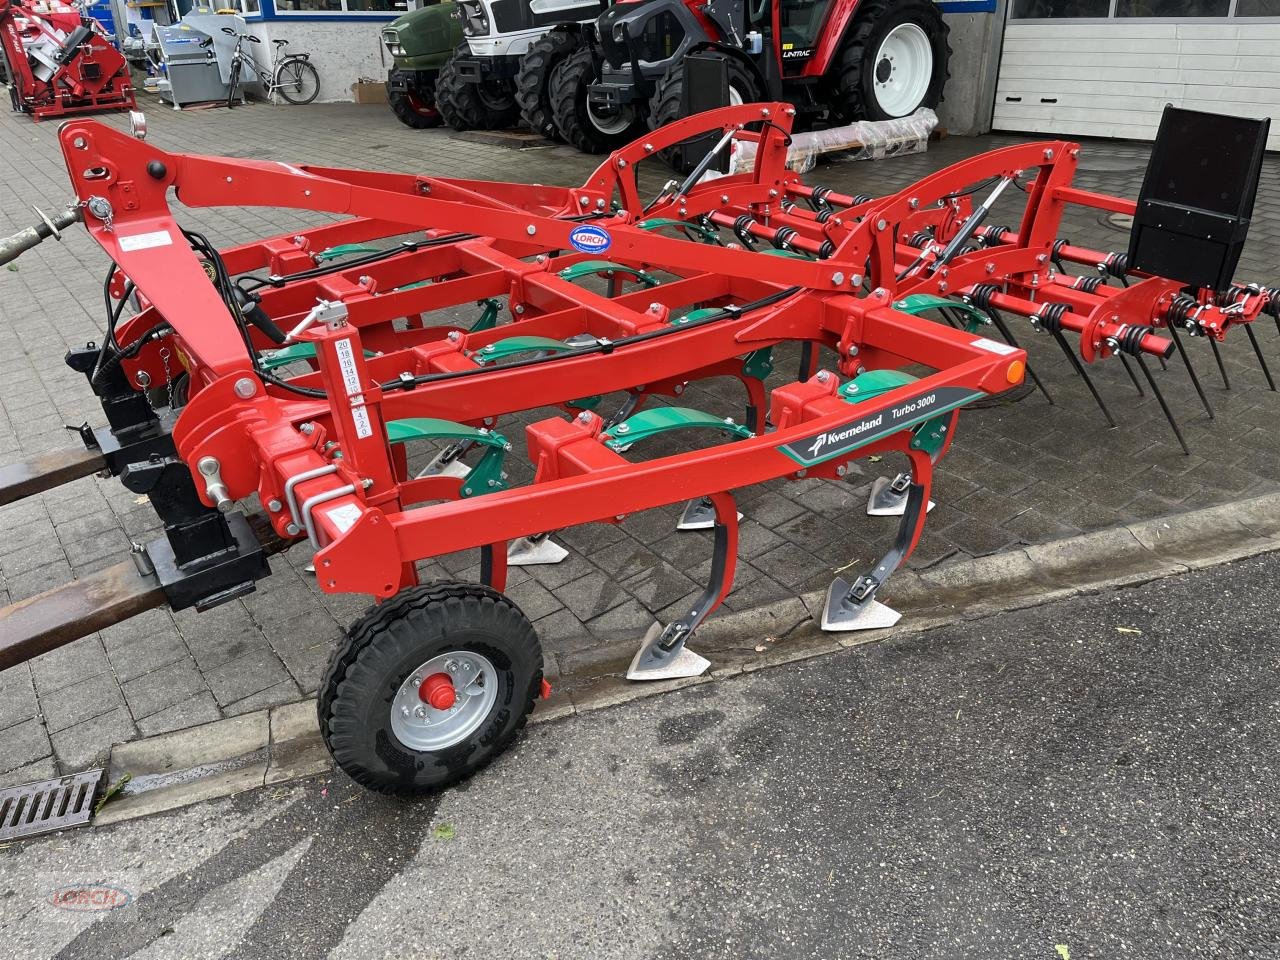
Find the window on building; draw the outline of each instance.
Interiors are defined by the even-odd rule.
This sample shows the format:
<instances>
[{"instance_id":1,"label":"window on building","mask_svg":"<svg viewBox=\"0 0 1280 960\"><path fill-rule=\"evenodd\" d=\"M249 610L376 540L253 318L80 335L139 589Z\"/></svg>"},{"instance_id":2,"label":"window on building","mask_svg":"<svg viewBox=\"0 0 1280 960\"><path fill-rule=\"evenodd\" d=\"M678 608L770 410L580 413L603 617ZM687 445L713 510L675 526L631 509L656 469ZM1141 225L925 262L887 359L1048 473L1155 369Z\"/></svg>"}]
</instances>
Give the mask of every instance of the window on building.
<instances>
[{"instance_id":1,"label":"window on building","mask_svg":"<svg viewBox=\"0 0 1280 960\"><path fill-rule=\"evenodd\" d=\"M275 6L277 14L286 16L290 15L311 16L333 14L337 15L382 14L398 12L395 0L276 0Z\"/></svg>"},{"instance_id":2,"label":"window on building","mask_svg":"<svg viewBox=\"0 0 1280 960\"><path fill-rule=\"evenodd\" d=\"M1237 0L1236 17L1280 17L1280 0Z\"/></svg>"},{"instance_id":3,"label":"window on building","mask_svg":"<svg viewBox=\"0 0 1280 960\"><path fill-rule=\"evenodd\" d=\"M1014 0L1011 16L1015 19L1101 18L1107 18L1111 0Z\"/></svg>"},{"instance_id":4,"label":"window on building","mask_svg":"<svg viewBox=\"0 0 1280 960\"><path fill-rule=\"evenodd\" d=\"M1011 0L1011 19L1129 19L1140 18L1159 19L1273 17L1280 18L1280 0L1179 0Z\"/></svg>"},{"instance_id":5,"label":"window on building","mask_svg":"<svg viewBox=\"0 0 1280 960\"><path fill-rule=\"evenodd\" d=\"M1115 16L1120 17L1173 18L1200 17L1227 17L1230 11L1230 0L1117 0Z\"/></svg>"}]
</instances>

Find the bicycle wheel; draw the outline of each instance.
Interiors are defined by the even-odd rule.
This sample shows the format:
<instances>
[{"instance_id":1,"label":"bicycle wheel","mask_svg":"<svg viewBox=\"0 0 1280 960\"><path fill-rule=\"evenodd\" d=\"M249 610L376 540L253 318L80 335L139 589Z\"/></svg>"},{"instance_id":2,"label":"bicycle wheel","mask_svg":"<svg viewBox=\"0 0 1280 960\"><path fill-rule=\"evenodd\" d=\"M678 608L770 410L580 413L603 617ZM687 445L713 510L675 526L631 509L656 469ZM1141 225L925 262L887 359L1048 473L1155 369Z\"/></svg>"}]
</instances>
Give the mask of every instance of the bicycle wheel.
<instances>
[{"instance_id":1,"label":"bicycle wheel","mask_svg":"<svg viewBox=\"0 0 1280 960\"><path fill-rule=\"evenodd\" d=\"M320 81L315 67L307 60L301 57L292 57L281 62L276 71L275 85L284 98L291 103L299 105L312 102L318 95Z\"/></svg>"},{"instance_id":2,"label":"bicycle wheel","mask_svg":"<svg viewBox=\"0 0 1280 960\"><path fill-rule=\"evenodd\" d=\"M240 77L240 63L238 59L233 59L230 69L230 75L226 105L228 109L232 109L238 92L239 81Z\"/></svg>"}]
</instances>

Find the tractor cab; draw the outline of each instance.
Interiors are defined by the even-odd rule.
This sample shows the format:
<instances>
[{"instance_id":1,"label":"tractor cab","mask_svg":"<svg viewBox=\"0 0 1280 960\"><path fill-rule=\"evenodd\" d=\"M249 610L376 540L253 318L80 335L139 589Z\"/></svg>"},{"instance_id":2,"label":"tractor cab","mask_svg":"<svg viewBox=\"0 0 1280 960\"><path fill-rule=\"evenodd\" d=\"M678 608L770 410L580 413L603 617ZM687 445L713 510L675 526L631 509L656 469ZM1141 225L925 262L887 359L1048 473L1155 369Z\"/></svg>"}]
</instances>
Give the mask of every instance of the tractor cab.
<instances>
[{"instance_id":1,"label":"tractor cab","mask_svg":"<svg viewBox=\"0 0 1280 960\"><path fill-rule=\"evenodd\" d=\"M625 0L614 4L597 19L598 59L584 57L576 73L550 77L557 89L555 124L564 139L589 152L612 150L646 127L655 128L684 115L685 62L689 56L708 54L725 59L731 104L780 99L792 103L801 115L841 122L851 119L879 120L907 116L920 107L937 106L947 75L947 29L935 3L926 0Z\"/></svg>"},{"instance_id":2,"label":"tractor cab","mask_svg":"<svg viewBox=\"0 0 1280 960\"><path fill-rule=\"evenodd\" d=\"M772 27L782 74L789 77L802 75L805 67L812 58L823 35L824 28L833 8L833 0L777 0L773 5Z\"/></svg>"}]
</instances>

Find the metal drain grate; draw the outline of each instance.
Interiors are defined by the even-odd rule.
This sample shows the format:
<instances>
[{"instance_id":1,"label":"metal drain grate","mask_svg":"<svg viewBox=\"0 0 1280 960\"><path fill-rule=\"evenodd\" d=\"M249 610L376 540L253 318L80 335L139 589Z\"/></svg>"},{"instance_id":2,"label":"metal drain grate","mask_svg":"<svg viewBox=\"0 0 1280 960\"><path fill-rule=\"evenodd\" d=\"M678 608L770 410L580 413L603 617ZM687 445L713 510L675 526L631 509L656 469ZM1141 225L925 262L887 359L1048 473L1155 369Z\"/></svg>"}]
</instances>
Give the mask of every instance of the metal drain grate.
<instances>
[{"instance_id":1,"label":"metal drain grate","mask_svg":"<svg viewBox=\"0 0 1280 960\"><path fill-rule=\"evenodd\" d=\"M87 823L92 813L95 795L105 770L98 768L62 778L30 783L0 790L0 841L33 836Z\"/></svg>"}]
</instances>

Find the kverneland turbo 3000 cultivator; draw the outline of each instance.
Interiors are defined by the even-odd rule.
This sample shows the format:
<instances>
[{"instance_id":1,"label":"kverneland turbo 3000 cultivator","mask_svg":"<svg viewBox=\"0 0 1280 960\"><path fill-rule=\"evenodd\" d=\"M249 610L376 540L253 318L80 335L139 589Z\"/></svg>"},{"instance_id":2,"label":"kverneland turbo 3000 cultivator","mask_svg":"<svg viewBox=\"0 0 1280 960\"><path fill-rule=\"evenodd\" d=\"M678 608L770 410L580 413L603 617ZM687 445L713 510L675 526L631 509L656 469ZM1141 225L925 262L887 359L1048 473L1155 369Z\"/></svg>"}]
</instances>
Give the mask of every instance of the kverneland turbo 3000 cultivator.
<instances>
[{"instance_id":1,"label":"kverneland turbo 3000 cultivator","mask_svg":"<svg viewBox=\"0 0 1280 960\"><path fill-rule=\"evenodd\" d=\"M974 156L886 197L852 197L804 184L784 167L792 110L778 103L729 107L676 122L610 155L581 188L527 186L168 153L89 120L67 122L59 134L77 201L67 212L3 243L1 261L79 218L109 257L107 334L66 357L101 399L107 426L80 428L85 448L0 470L0 503L103 469L152 502L166 533L111 569L0 611L0 666L8 666L154 605L207 608L248 593L269 572L266 554L307 538L321 590L370 594L377 601L334 652L317 701L322 734L340 767L369 788L409 793L435 789L474 771L506 747L544 690L540 641L523 613L502 594L509 563L553 562L564 555L550 535L578 523L624 523L633 512L687 501L682 526L714 528L710 583L685 614L651 629L627 674L637 680L699 674L708 664L686 645L733 584L738 520L732 489L778 478L843 478L852 460L894 451L910 469L875 486L870 511L901 515L896 537L879 563L831 585L821 625L831 631L891 625L898 617L875 596L922 536L934 467L952 442L963 405L1019 387L1028 368L1008 321L1019 316L1056 339L1078 369L1119 357L1160 396L1145 357L1167 357L1191 335L1213 342L1278 307L1276 290L1231 283L1252 206L1267 123L1170 110L1139 203L1074 189L1077 144L1036 142ZM187 207L256 205L332 212L345 220L220 251L176 221L168 190ZM636 168L686 137L706 131L757 146L754 172L704 181L702 168L642 199ZM1072 204L1136 216L1128 251L1094 252L1058 239L1063 209ZM719 376L742 382L748 414L739 422L680 405L687 384ZM483 583L418 582L418 560L478 547ZM512 483L505 423L531 409L543 411L525 427L530 483ZM997 197L1021 200L1022 218L1011 228L983 224ZM792 341L801 345L798 374L780 377L771 351ZM444 448L425 470L410 470L408 447L432 440ZM1207 190L1198 159L1209 154L1220 177Z\"/></svg>"}]
</instances>

